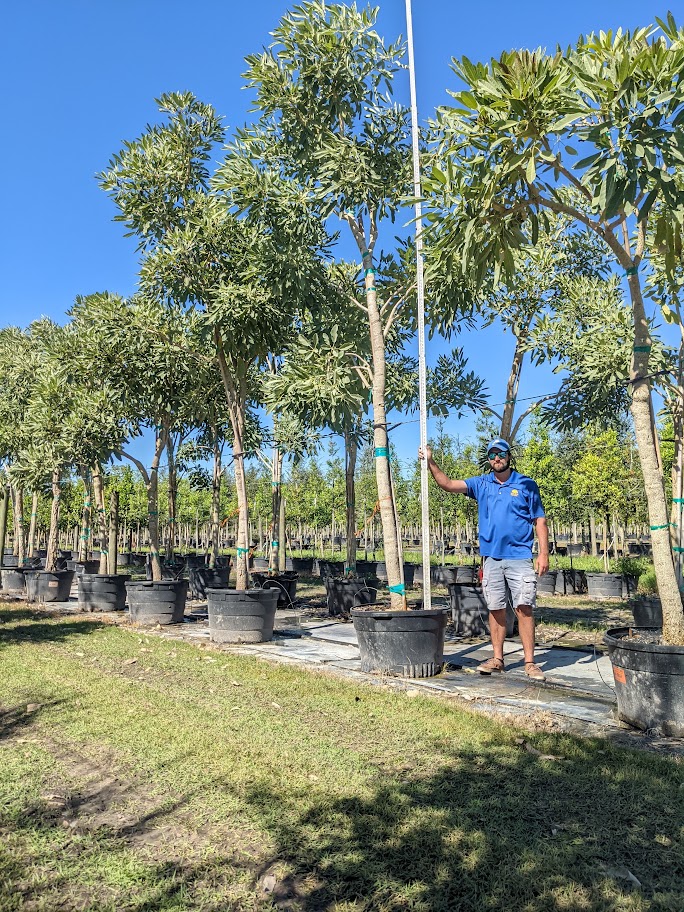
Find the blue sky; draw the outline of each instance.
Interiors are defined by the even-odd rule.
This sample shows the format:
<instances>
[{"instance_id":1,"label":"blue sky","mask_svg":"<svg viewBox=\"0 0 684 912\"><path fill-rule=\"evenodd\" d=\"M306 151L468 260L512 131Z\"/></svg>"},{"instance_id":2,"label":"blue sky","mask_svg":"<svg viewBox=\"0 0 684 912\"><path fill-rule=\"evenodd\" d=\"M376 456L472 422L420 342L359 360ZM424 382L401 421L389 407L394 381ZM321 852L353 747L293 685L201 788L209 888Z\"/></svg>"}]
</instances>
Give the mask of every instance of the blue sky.
<instances>
[{"instance_id":1,"label":"blue sky","mask_svg":"<svg viewBox=\"0 0 684 912\"><path fill-rule=\"evenodd\" d=\"M0 236L3 266L0 293L0 325L25 325L44 314L61 321L76 295L105 289L127 295L135 290L137 263L134 241L124 238L122 226L112 221L115 209L94 178L126 139L132 139L158 118L154 101L162 92L189 90L223 114L229 131L249 119L250 95L243 87L244 56L270 42L268 34L291 5L280 0L254 0L244 3L209 0L117 0L116 4L89 0L10 0L5 8L0 46L0 67L5 88L3 141L0 145L3 213ZM667 6L629 0L561 4L535 1L456 4L447 0L413 0L419 115L424 121L457 85L448 64L453 55L485 60L508 48L566 45L588 31L647 24L666 14ZM502 400L512 340L495 329L462 338L472 367L486 377L495 402ZM378 30L389 42L405 32L405 0L387 0L380 4ZM527 368L519 395L524 398L556 387L549 373ZM402 455L415 452L417 423L394 435ZM473 421L449 422L452 432L465 436L472 433ZM436 343L428 345L428 360L433 360L446 346ZM408 86L398 87L398 100L408 102Z\"/></svg>"}]
</instances>

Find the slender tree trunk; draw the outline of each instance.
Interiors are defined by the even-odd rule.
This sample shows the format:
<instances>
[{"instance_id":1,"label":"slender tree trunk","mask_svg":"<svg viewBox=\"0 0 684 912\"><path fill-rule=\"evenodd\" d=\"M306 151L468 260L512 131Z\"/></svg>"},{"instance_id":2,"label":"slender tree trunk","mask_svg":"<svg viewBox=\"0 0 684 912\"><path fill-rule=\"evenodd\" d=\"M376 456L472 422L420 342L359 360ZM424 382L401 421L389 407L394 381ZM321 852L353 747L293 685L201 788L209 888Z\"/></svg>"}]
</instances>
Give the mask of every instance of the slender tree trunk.
<instances>
[{"instance_id":1,"label":"slender tree trunk","mask_svg":"<svg viewBox=\"0 0 684 912\"><path fill-rule=\"evenodd\" d=\"M175 445L172 433L169 433L166 446L167 456L168 486L167 500L168 514L168 534L166 546L166 555L168 560L172 562L174 555L174 549L176 525L177 481L177 473L175 455Z\"/></svg>"},{"instance_id":2,"label":"slender tree trunk","mask_svg":"<svg viewBox=\"0 0 684 912\"><path fill-rule=\"evenodd\" d=\"M26 530L24 518L24 492L22 488L16 488L12 487L13 501L13 512L15 543L15 548L18 560L18 566L21 567L25 565L26 549Z\"/></svg>"},{"instance_id":3,"label":"slender tree trunk","mask_svg":"<svg viewBox=\"0 0 684 912\"><path fill-rule=\"evenodd\" d=\"M100 559L98 571L101 575L109 572L109 546L107 538L108 534L105 504L104 481L100 464L97 461L92 468L93 496L97 520L98 534L101 546L100 553Z\"/></svg>"},{"instance_id":4,"label":"slender tree trunk","mask_svg":"<svg viewBox=\"0 0 684 912\"><path fill-rule=\"evenodd\" d=\"M163 427L155 438L155 450L149 473L141 461L128 454L124 453L137 467L143 479L146 491L148 520L148 530L151 568L153 581L162 581L162 572L160 554L158 503L158 478L160 461L167 442L168 428Z\"/></svg>"},{"instance_id":5,"label":"slender tree trunk","mask_svg":"<svg viewBox=\"0 0 684 912\"><path fill-rule=\"evenodd\" d=\"M11 490L9 485L0 488L0 564L4 563L4 553L6 537L8 510L11 494Z\"/></svg>"},{"instance_id":6,"label":"slender tree trunk","mask_svg":"<svg viewBox=\"0 0 684 912\"><path fill-rule=\"evenodd\" d=\"M344 438L345 442L345 477L346 499L346 532L347 542L346 551L345 574L356 576L356 507L355 484L355 473L358 449L358 443L354 428L345 428Z\"/></svg>"},{"instance_id":7,"label":"slender tree trunk","mask_svg":"<svg viewBox=\"0 0 684 912\"><path fill-rule=\"evenodd\" d=\"M652 419L652 405L650 383L646 378L649 372L651 339L642 297L638 273L628 277L634 320L635 332L630 377L632 384L631 409L648 508L653 554L653 560L663 611L663 642L672 645L684 645L684 613L674 566L670 537L670 525L665 496L662 469L659 461Z\"/></svg>"},{"instance_id":8,"label":"slender tree trunk","mask_svg":"<svg viewBox=\"0 0 684 912\"><path fill-rule=\"evenodd\" d=\"M521 327L516 339L514 355L507 383L506 394L500 431L501 437L512 443L511 435L522 366L525 352L525 345L527 341L529 325L529 320L525 325Z\"/></svg>"},{"instance_id":9,"label":"slender tree trunk","mask_svg":"<svg viewBox=\"0 0 684 912\"><path fill-rule=\"evenodd\" d=\"M406 600L403 590L397 534L396 506L393 500L385 401L386 371L385 343L381 316L379 310L371 255L367 251L362 261L366 272L366 295L373 366L372 392L376 478L383 535L384 555L390 589L391 607L395 609L406 609Z\"/></svg>"},{"instance_id":10,"label":"slender tree trunk","mask_svg":"<svg viewBox=\"0 0 684 912\"><path fill-rule=\"evenodd\" d=\"M590 544L591 555L594 557L598 556L597 536L595 516L593 512L589 516Z\"/></svg>"},{"instance_id":11,"label":"slender tree trunk","mask_svg":"<svg viewBox=\"0 0 684 912\"><path fill-rule=\"evenodd\" d=\"M28 541L28 557L31 558L35 556L36 548L37 524L37 520L39 501L39 493L35 490L32 494L32 502Z\"/></svg>"},{"instance_id":12,"label":"slender tree trunk","mask_svg":"<svg viewBox=\"0 0 684 912\"><path fill-rule=\"evenodd\" d=\"M223 340L217 326L214 335L218 362L226 395L233 436L233 453L236 491L238 504L238 526L236 550L236 590L247 590L249 583L249 510L244 461L244 436L246 417L247 391L246 376L248 366L243 363L232 375L227 361Z\"/></svg>"},{"instance_id":13,"label":"slender tree trunk","mask_svg":"<svg viewBox=\"0 0 684 912\"><path fill-rule=\"evenodd\" d=\"M61 470L57 468L53 470L51 482L52 499L49 534L47 548L46 564L45 569L52 572L57 571L57 559L59 543L59 525L61 490Z\"/></svg>"},{"instance_id":14,"label":"slender tree trunk","mask_svg":"<svg viewBox=\"0 0 684 912\"><path fill-rule=\"evenodd\" d=\"M218 434L215 426L212 430L213 438L213 466L211 500L211 547L209 561L209 567L213 569L216 565L219 553L220 507L220 497L222 474L221 455L221 448L218 443Z\"/></svg>"},{"instance_id":15,"label":"slender tree trunk","mask_svg":"<svg viewBox=\"0 0 684 912\"><path fill-rule=\"evenodd\" d=\"M280 568L280 552L284 545L284 528L281 524L283 453L276 444L273 449L271 464L272 511L271 522L271 533L269 565L269 572L278 572Z\"/></svg>"},{"instance_id":16,"label":"slender tree trunk","mask_svg":"<svg viewBox=\"0 0 684 912\"><path fill-rule=\"evenodd\" d=\"M84 498L82 512L78 551L78 560L82 562L88 560L89 546L91 536L92 514L92 504L90 486L90 479L87 471L82 474L82 479L84 486ZM100 537L101 547L107 548L104 540Z\"/></svg>"},{"instance_id":17,"label":"slender tree trunk","mask_svg":"<svg viewBox=\"0 0 684 912\"><path fill-rule=\"evenodd\" d=\"M278 550L278 559L277 568L279 572L284 572L286 568L287 537L286 534L286 502L281 490L279 506L278 534L282 540Z\"/></svg>"},{"instance_id":18,"label":"slender tree trunk","mask_svg":"<svg viewBox=\"0 0 684 912\"><path fill-rule=\"evenodd\" d=\"M119 505L119 491L113 490L110 497L109 529L108 536L108 565L107 572L110 574L116 574L117 570L118 554L118 527Z\"/></svg>"}]
</instances>

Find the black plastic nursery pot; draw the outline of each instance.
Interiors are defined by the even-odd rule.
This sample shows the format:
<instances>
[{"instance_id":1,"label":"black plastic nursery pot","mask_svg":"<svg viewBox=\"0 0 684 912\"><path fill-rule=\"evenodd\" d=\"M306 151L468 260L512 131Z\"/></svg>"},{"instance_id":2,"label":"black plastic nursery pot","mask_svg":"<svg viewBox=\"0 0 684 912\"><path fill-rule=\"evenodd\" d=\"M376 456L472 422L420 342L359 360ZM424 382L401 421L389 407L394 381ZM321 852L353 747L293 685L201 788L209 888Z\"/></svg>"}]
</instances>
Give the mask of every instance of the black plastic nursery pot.
<instances>
[{"instance_id":1,"label":"black plastic nursery pot","mask_svg":"<svg viewBox=\"0 0 684 912\"><path fill-rule=\"evenodd\" d=\"M270 576L263 574L254 574L254 578L262 588L276 590L278 594L277 608L291 608L296 598L296 588L298 577L298 573L294 572L287 572Z\"/></svg>"},{"instance_id":2,"label":"black plastic nursery pot","mask_svg":"<svg viewBox=\"0 0 684 912\"><path fill-rule=\"evenodd\" d=\"M261 557L253 557L251 561L251 567L256 570L268 570L269 566L269 562L267 558Z\"/></svg>"},{"instance_id":3,"label":"black plastic nursery pot","mask_svg":"<svg viewBox=\"0 0 684 912\"><path fill-rule=\"evenodd\" d=\"M74 571L68 570L49 571L41 570L29 570L25 573L27 602L45 602L68 601L74 576Z\"/></svg>"},{"instance_id":4,"label":"black plastic nursery pot","mask_svg":"<svg viewBox=\"0 0 684 912\"><path fill-rule=\"evenodd\" d=\"M371 576L375 577L377 574L377 562L375 561L360 560L356 562L356 572L361 576Z\"/></svg>"},{"instance_id":5,"label":"black plastic nursery pot","mask_svg":"<svg viewBox=\"0 0 684 912\"><path fill-rule=\"evenodd\" d=\"M351 613L359 644L362 671L414 678L434 676L440 672L443 665L444 635L449 609L440 609L408 611L381 611L353 609Z\"/></svg>"},{"instance_id":6,"label":"black plastic nursery pot","mask_svg":"<svg viewBox=\"0 0 684 912\"><path fill-rule=\"evenodd\" d=\"M344 562L340 561L328 561L320 559L318 561L318 565L320 576L323 578L331 576L341 576L344 572Z\"/></svg>"},{"instance_id":7,"label":"black plastic nursery pot","mask_svg":"<svg viewBox=\"0 0 684 912\"><path fill-rule=\"evenodd\" d=\"M166 625L182 623L184 614L188 585L187 580L163 580L161 581L151 581L129 582L125 584L131 621L141 625Z\"/></svg>"},{"instance_id":8,"label":"black plastic nursery pot","mask_svg":"<svg viewBox=\"0 0 684 912\"><path fill-rule=\"evenodd\" d=\"M122 574L89 574L85 573L78 578L78 598L80 610L92 612L99 611L123 611L126 603L126 583L131 579L130 575Z\"/></svg>"},{"instance_id":9,"label":"black plastic nursery pot","mask_svg":"<svg viewBox=\"0 0 684 912\"><path fill-rule=\"evenodd\" d=\"M188 569L190 597L194 599L202 599L206 598L207 588L227 588L229 583L230 567L217 568L213 569L206 567L198 567Z\"/></svg>"},{"instance_id":10,"label":"black plastic nursery pot","mask_svg":"<svg viewBox=\"0 0 684 912\"><path fill-rule=\"evenodd\" d=\"M313 571L313 558L296 558L288 558L286 562L286 570L304 574L311 575Z\"/></svg>"},{"instance_id":11,"label":"black plastic nursery pot","mask_svg":"<svg viewBox=\"0 0 684 912\"><path fill-rule=\"evenodd\" d=\"M331 616L350 616L352 609L367 605L375 604L379 580L371 578L344 578L326 577L325 582L328 612Z\"/></svg>"},{"instance_id":12,"label":"black plastic nursery pot","mask_svg":"<svg viewBox=\"0 0 684 912\"><path fill-rule=\"evenodd\" d=\"M67 570L73 570L79 577L84 574L89 574L93 575L98 573L100 561L99 560L88 560L82 561L71 559L67 560L66 567Z\"/></svg>"},{"instance_id":13,"label":"black plastic nursery pot","mask_svg":"<svg viewBox=\"0 0 684 912\"><path fill-rule=\"evenodd\" d=\"M256 643L270 641L273 636L273 628L278 599L278 590L271 588L262 588L246 590L216 589L209 588L207 592L210 640L217 643Z\"/></svg>"},{"instance_id":14,"label":"black plastic nursery pot","mask_svg":"<svg viewBox=\"0 0 684 912\"><path fill-rule=\"evenodd\" d=\"M13 594L24 593L26 588L25 571L18 568L3 568L0 569L0 574L2 585L2 592L9 594Z\"/></svg>"},{"instance_id":15,"label":"black plastic nursery pot","mask_svg":"<svg viewBox=\"0 0 684 912\"><path fill-rule=\"evenodd\" d=\"M656 627L661 628L663 623L662 606L661 600L659 596L651 595L653 596L637 596L630 600L630 607L633 613L635 626L640 627Z\"/></svg>"},{"instance_id":16,"label":"black plastic nursery pot","mask_svg":"<svg viewBox=\"0 0 684 912\"><path fill-rule=\"evenodd\" d=\"M462 583L452 583L448 586L451 608L451 613L456 635L477 637L489 635L489 615L482 587L477 585ZM517 623L517 618L512 606L507 603L506 610L506 636L510 637L515 634Z\"/></svg>"},{"instance_id":17,"label":"black plastic nursery pot","mask_svg":"<svg viewBox=\"0 0 684 912\"><path fill-rule=\"evenodd\" d=\"M18 556L10 552L10 553L5 552L3 556L2 566L9 568L14 568L18 567Z\"/></svg>"},{"instance_id":18,"label":"black plastic nursery pot","mask_svg":"<svg viewBox=\"0 0 684 912\"><path fill-rule=\"evenodd\" d=\"M575 595L580 594L586 591L586 577L584 571L572 569L557 571L555 587L555 595Z\"/></svg>"},{"instance_id":19,"label":"black plastic nursery pot","mask_svg":"<svg viewBox=\"0 0 684 912\"><path fill-rule=\"evenodd\" d=\"M551 595L555 594L557 575L557 570L552 570L538 577L537 582L537 594Z\"/></svg>"},{"instance_id":20,"label":"black plastic nursery pot","mask_svg":"<svg viewBox=\"0 0 684 912\"><path fill-rule=\"evenodd\" d=\"M588 595L593 598L600 599L615 598L619 599L623 597L623 579L621 574L599 573L586 572L586 578Z\"/></svg>"},{"instance_id":21,"label":"black plastic nursery pot","mask_svg":"<svg viewBox=\"0 0 684 912\"><path fill-rule=\"evenodd\" d=\"M612 628L603 636L612 664L618 708L618 716L621 720L642 730L655 730L671 737L684 738L684 646L661 645L658 641L662 630L655 627Z\"/></svg>"},{"instance_id":22,"label":"black plastic nursery pot","mask_svg":"<svg viewBox=\"0 0 684 912\"><path fill-rule=\"evenodd\" d=\"M404 578L404 582L406 586L410 586L414 584L415 574L415 565L410 563L405 562L403 566ZM378 579L387 583L388 575L385 561L379 561L376 563L375 574Z\"/></svg>"}]
</instances>

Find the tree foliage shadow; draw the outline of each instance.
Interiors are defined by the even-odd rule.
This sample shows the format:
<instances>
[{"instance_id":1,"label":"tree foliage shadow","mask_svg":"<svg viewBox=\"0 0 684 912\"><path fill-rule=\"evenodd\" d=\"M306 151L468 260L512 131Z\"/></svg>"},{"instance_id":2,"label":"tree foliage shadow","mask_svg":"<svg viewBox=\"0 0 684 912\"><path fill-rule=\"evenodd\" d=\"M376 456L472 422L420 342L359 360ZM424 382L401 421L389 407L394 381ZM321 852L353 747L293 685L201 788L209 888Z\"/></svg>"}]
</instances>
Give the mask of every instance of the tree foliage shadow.
<instances>
[{"instance_id":1,"label":"tree foliage shadow","mask_svg":"<svg viewBox=\"0 0 684 912\"><path fill-rule=\"evenodd\" d=\"M8 610L0 610L0 649L14 645L30 643L62 642L74 637L89 635L109 625L101 621L88 619L79 620L75 615L63 615L28 609Z\"/></svg>"},{"instance_id":2,"label":"tree foliage shadow","mask_svg":"<svg viewBox=\"0 0 684 912\"><path fill-rule=\"evenodd\" d=\"M283 908L320 912L340 907L362 910L441 912L500 910L527 912L610 912L617 909L680 911L684 906L684 856L682 840L681 765L653 759L646 763L626 752L613 771L604 757L615 758L619 754L601 742L580 750L580 755L545 761L523 750L512 762L495 750L454 753L453 762L407 779L387 777L370 795L314 800L303 813L293 813L291 797L264 785L248 797L278 848L263 870L284 861L293 873L275 889L274 899ZM644 885L633 906L633 884L614 873L631 869Z\"/></svg>"}]
</instances>

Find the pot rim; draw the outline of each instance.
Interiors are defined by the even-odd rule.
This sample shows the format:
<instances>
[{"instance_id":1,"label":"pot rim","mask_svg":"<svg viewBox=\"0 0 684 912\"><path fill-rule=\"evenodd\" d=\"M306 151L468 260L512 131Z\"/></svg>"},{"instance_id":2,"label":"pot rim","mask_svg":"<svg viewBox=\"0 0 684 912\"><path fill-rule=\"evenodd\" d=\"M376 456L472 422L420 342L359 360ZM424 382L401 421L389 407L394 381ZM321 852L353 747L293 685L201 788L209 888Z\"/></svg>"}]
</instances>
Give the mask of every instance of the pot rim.
<instances>
[{"instance_id":1,"label":"pot rim","mask_svg":"<svg viewBox=\"0 0 684 912\"><path fill-rule=\"evenodd\" d=\"M665 644L653 644L631 641L628 631L645 631L649 632L662 631L662 627L642 627L632 626L630 627L613 628L606 631L603 641L605 645L614 648L618 648L634 652L640 652L659 653L665 655L684 655L684 645L680 646Z\"/></svg>"},{"instance_id":2,"label":"pot rim","mask_svg":"<svg viewBox=\"0 0 684 912\"><path fill-rule=\"evenodd\" d=\"M359 607L350 609L352 617L357 616L380 618L409 617L429 617L450 614L451 609L447 607L442 607L430 609L419 609L413 610L393 609L383 610L373 606L372 610L365 610Z\"/></svg>"}]
</instances>

